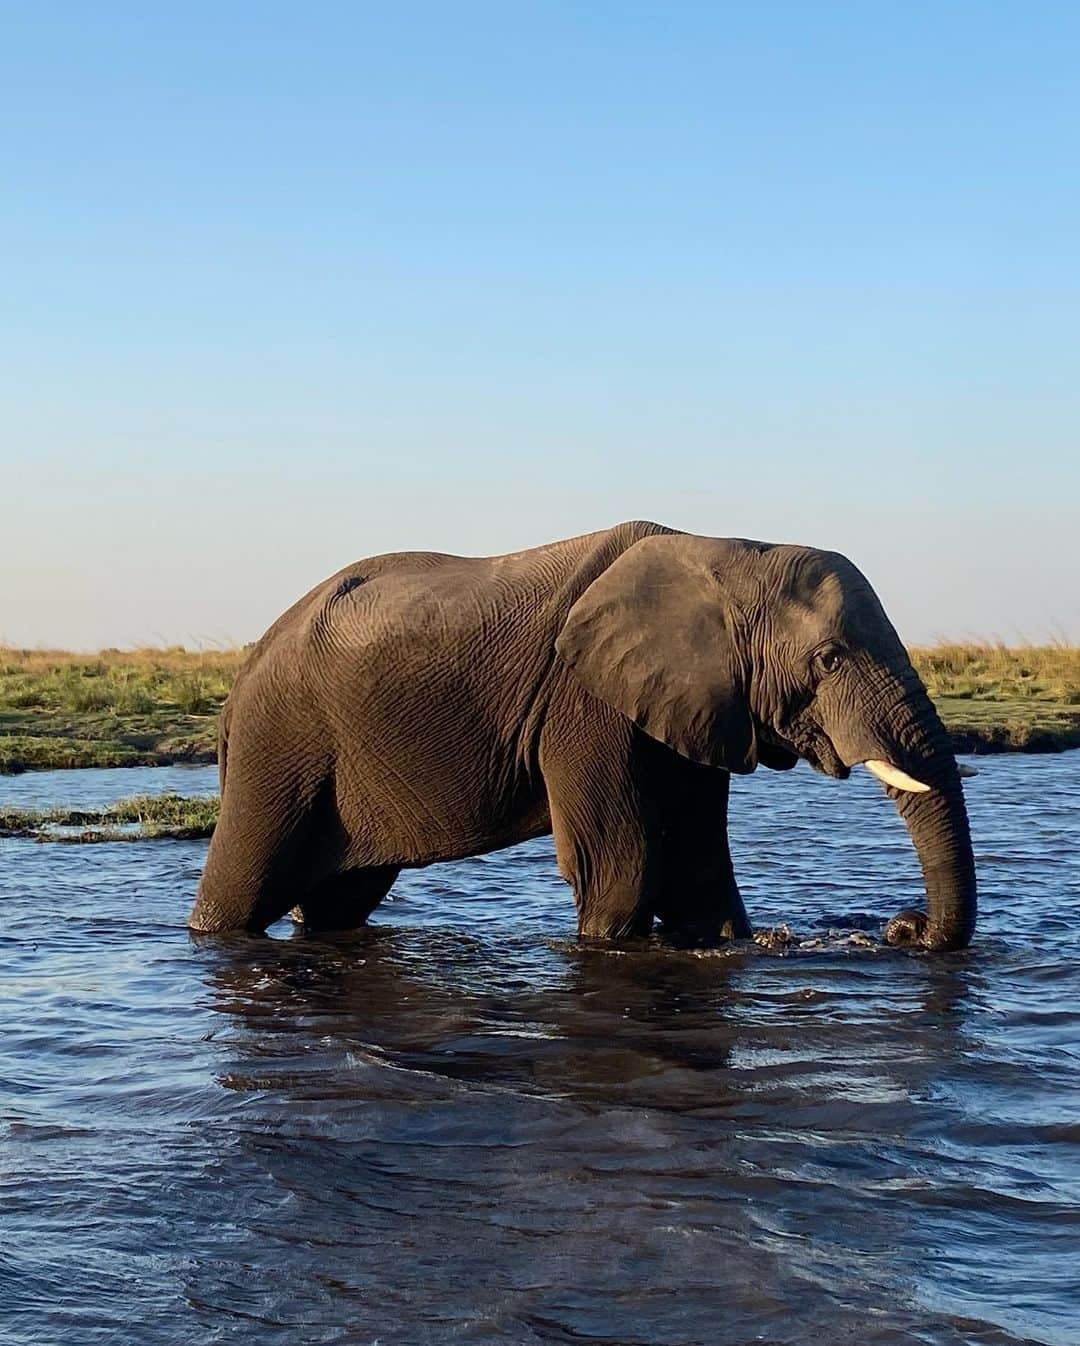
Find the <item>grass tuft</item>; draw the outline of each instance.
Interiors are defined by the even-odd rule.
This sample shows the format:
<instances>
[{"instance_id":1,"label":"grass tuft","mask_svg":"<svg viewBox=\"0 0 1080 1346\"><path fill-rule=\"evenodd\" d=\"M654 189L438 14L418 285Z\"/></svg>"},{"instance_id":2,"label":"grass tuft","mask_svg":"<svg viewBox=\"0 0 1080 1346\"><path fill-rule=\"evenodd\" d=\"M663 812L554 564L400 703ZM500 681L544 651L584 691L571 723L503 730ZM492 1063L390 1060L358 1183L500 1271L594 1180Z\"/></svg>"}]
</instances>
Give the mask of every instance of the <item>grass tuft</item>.
<instances>
[{"instance_id":1,"label":"grass tuft","mask_svg":"<svg viewBox=\"0 0 1080 1346\"><path fill-rule=\"evenodd\" d=\"M86 842L159 838L188 839L211 836L218 818L219 804L217 797L188 797L164 793L158 796L133 796L100 810L77 810L58 808L46 810L11 809L0 812L0 836L31 838L40 841Z\"/></svg>"},{"instance_id":2,"label":"grass tuft","mask_svg":"<svg viewBox=\"0 0 1080 1346\"><path fill-rule=\"evenodd\" d=\"M89 656L59 651L0 649L0 709L35 709L73 713L108 710L121 715L149 713L162 710L194 715L213 714L224 700L244 654L242 650L200 652L177 648L103 652Z\"/></svg>"},{"instance_id":3,"label":"grass tuft","mask_svg":"<svg viewBox=\"0 0 1080 1346\"><path fill-rule=\"evenodd\" d=\"M910 652L913 663L928 689L951 736L956 751L974 753L1021 751L1046 753L1080 746L1080 648L1063 644L1013 647L987 643L943 643L929 647L914 647Z\"/></svg>"}]
</instances>

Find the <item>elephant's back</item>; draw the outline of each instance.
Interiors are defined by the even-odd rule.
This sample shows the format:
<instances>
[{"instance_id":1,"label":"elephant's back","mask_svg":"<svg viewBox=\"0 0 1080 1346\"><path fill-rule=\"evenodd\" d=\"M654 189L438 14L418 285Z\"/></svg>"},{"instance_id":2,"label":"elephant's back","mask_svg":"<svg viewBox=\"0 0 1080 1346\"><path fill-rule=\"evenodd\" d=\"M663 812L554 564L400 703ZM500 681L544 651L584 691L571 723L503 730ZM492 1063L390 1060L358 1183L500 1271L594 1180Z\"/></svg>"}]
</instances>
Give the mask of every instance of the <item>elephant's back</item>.
<instances>
[{"instance_id":1,"label":"elephant's back","mask_svg":"<svg viewBox=\"0 0 1080 1346\"><path fill-rule=\"evenodd\" d=\"M673 531L659 524L637 521L520 551L491 557L472 557L432 551L406 551L380 554L355 561L319 583L282 613L249 652L239 672L229 700L235 700L256 669L286 670L295 673L315 658L339 655L352 662L384 659L388 648L400 659L409 648L446 651L458 658L463 647L491 648L494 641L513 647L515 632L527 638L526 626L545 613L555 625L585 586L631 544L652 533Z\"/></svg>"},{"instance_id":2,"label":"elephant's back","mask_svg":"<svg viewBox=\"0 0 1080 1346\"><path fill-rule=\"evenodd\" d=\"M385 642L401 648L414 644L460 656L468 645L480 657L498 647L509 648L543 637L539 628L550 626L552 639L570 605L603 569L645 535L673 531L654 523L634 522L512 553L486 557L470 557L432 552L393 553L374 557L346 567L314 590L301 622L301 635L314 646L337 643L354 650L380 648Z\"/></svg>"},{"instance_id":3,"label":"elephant's back","mask_svg":"<svg viewBox=\"0 0 1080 1346\"><path fill-rule=\"evenodd\" d=\"M354 562L318 583L282 613L249 649L234 681L229 700L234 702L251 675L272 655L299 654L310 638L312 631L325 621L334 604L362 585L383 576L407 571L419 574L439 568L443 564L468 559L435 552L400 552L379 555Z\"/></svg>"},{"instance_id":4,"label":"elephant's back","mask_svg":"<svg viewBox=\"0 0 1080 1346\"><path fill-rule=\"evenodd\" d=\"M304 617L298 636L312 719L324 726L332 749L336 810L352 841L356 863L414 864L487 850L517 838L523 825L542 805L517 777L517 742L530 688L544 676L542 643L536 639L537 597L521 567L500 565L497 559L424 556L379 558L341 573ZM532 820L530 835L547 826Z\"/></svg>"}]
</instances>

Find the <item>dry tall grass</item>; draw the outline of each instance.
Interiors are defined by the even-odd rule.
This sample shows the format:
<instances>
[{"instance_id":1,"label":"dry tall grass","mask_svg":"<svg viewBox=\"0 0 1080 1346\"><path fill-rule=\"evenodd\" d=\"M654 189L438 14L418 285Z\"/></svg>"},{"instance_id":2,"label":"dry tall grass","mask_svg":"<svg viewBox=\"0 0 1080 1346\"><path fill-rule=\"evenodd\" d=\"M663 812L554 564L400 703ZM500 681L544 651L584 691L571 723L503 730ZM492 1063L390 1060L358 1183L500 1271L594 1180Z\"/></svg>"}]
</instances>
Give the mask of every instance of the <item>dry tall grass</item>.
<instances>
[{"instance_id":1,"label":"dry tall grass","mask_svg":"<svg viewBox=\"0 0 1080 1346\"><path fill-rule=\"evenodd\" d=\"M243 650L192 651L177 647L125 651L110 649L89 655L56 650L24 650L0 647L0 709L56 711L75 714L107 710L119 714L148 714L160 709L170 709L193 715L213 713L225 698L243 656Z\"/></svg>"},{"instance_id":2,"label":"dry tall grass","mask_svg":"<svg viewBox=\"0 0 1080 1346\"><path fill-rule=\"evenodd\" d=\"M213 713L223 701L244 655L243 649L195 651L174 647L80 654L56 650L26 650L0 648L0 710L42 710L75 713L109 711L119 714L149 714L166 708L190 715ZM912 660L933 696L990 701L1036 701L1068 706L1080 705L1080 647L1063 645L1012 647L998 644L943 643L911 649Z\"/></svg>"},{"instance_id":3,"label":"dry tall grass","mask_svg":"<svg viewBox=\"0 0 1080 1346\"><path fill-rule=\"evenodd\" d=\"M1065 644L1011 647L1000 644L964 643L943 643L930 647L915 647L910 652L914 664L932 696L962 698L987 701L1020 701L1031 700L1069 706L1080 705L1080 647Z\"/></svg>"}]
</instances>

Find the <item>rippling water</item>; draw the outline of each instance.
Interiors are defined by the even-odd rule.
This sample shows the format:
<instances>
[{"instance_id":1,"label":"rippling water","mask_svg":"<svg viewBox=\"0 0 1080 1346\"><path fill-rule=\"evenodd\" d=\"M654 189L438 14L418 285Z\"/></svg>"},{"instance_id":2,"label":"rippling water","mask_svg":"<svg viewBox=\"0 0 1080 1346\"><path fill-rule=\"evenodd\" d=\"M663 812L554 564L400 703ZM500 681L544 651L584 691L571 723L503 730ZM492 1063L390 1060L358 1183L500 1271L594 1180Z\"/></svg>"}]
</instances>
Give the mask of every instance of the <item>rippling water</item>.
<instances>
[{"instance_id":1,"label":"rippling water","mask_svg":"<svg viewBox=\"0 0 1080 1346\"><path fill-rule=\"evenodd\" d=\"M1051 757L982 759L968 789L984 896L976 947L961 956L913 956L852 939L918 895L918 865L890 805L869 777L837 784L800 769L736 781L732 805L737 871L754 925L790 924L797 945L781 953L752 946L706 957L654 948L609 953L574 946L571 900L544 841L492 856L404 875L365 931L332 939L296 937L284 922L263 939L193 940L184 927L206 844L162 841L78 847L0 840L2 1030L0 1052L0 1339L15 1346L114 1343L597 1343L1071 1343L1080 1342L1080 813L1080 752ZM139 791L215 789L212 769L57 772L0 780L0 802L96 804Z\"/></svg>"}]
</instances>

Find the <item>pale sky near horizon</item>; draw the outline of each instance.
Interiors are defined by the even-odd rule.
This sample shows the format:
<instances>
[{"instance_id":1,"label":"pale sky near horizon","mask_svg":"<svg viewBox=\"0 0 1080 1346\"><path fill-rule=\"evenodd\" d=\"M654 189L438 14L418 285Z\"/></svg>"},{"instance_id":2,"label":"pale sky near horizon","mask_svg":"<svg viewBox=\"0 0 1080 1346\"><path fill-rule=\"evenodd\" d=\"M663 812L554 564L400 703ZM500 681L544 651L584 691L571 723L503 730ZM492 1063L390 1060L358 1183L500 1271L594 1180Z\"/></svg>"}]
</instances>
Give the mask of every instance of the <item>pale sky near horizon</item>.
<instances>
[{"instance_id":1,"label":"pale sky near horizon","mask_svg":"<svg viewBox=\"0 0 1080 1346\"><path fill-rule=\"evenodd\" d=\"M5 426L0 454L0 643L70 646L249 641L310 585L353 559L388 549L504 552L641 516L698 532L811 543L847 552L871 578L904 637L1080 638L1080 268L1080 8L1068 3L513 4L185 3L5 6L1 49L0 372Z\"/></svg>"}]
</instances>

